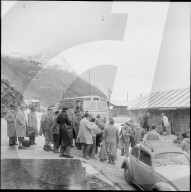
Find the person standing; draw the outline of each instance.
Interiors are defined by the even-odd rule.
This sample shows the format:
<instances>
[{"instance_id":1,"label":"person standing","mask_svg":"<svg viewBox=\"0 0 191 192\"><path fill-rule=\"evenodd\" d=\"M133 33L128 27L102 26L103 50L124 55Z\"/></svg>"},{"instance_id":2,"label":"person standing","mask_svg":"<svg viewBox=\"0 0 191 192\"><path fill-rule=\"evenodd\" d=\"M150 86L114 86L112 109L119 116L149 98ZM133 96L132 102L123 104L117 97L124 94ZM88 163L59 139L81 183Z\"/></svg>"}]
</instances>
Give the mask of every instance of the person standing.
<instances>
[{"instance_id":1,"label":"person standing","mask_svg":"<svg viewBox=\"0 0 191 192\"><path fill-rule=\"evenodd\" d=\"M151 127L150 113L148 112L147 111L146 115L143 116L143 128L145 129L145 133L149 132Z\"/></svg>"},{"instance_id":2,"label":"person standing","mask_svg":"<svg viewBox=\"0 0 191 192\"><path fill-rule=\"evenodd\" d=\"M190 130L187 134L187 135L182 136L185 138L183 140L180 144L181 149L186 152L189 158L190 158Z\"/></svg>"},{"instance_id":3,"label":"person standing","mask_svg":"<svg viewBox=\"0 0 191 192\"><path fill-rule=\"evenodd\" d=\"M44 134L45 140L45 144L43 148L43 150L48 151L53 151L53 149L51 147L51 141L52 135L51 128L53 125L53 109L50 105L47 110L48 111L44 113L41 117L41 128L39 134L40 136L42 133L42 129Z\"/></svg>"},{"instance_id":4,"label":"person standing","mask_svg":"<svg viewBox=\"0 0 191 192\"><path fill-rule=\"evenodd\" d=\"M104 132L103 133L103 139L105 142L106 149L109 161L107 162L110 163L115 164L115 160L117 151L117 145L119 142L119 133L118 129L114 124L114 120L115 119L111 118L109 120L109 126L105 128Z\"/></svg>"},{"instance_id":5,"label":"person standing","mask_svg":"<svg viewBox=\"0 0 191 192\"><path fill-rule=\"evenodd\" d=\"M26 117L24 113L24 111L26 108L27 107L23 104L22 103L19 110L19 106L16 114L16 135L18 138L19 144L18 149L26 149L26 147L22 145L23 141L24 141L24 137L26 137L26 133L27 121Z\"/></svg>"},{"instance_id":6,"label":"person standing","mask_svg":"<svg viewBox=\"0 0 191 192\"><path fill-rule=\"evenodd\" d=\"M5 120L7 121L7 135L9 138L9 146L17 145L16 140L17 142L16 131L16 113L15 111L17 107L15 106L17 105L11 104L10 106L10 110L8 110L5 116Z\"/></svg>"},{"instance_id":7,"label":"person standing","mask_svg":"<svg viewBox=\"0 0 191 192\"><path fill-rule=\"evenodd\" d=\"M68 108L64 107L63 107L62 111L59 114L57 118L57 122L59 125L59 138L61 147L60 148L60 157L73 158L73 156L71 154L71 149L73 137L72 132L73 131L71 125L72 124L71 121L68 116L67 113Z\"/></svg>"},{"instance_id":8,"label":"person standing","mask_svg":"<svg viewBox=\"0 0 191 192\"><path fill-rule=\"evenodd\" d=\"M157 133L155 129L156 129L156 125L152 125L152 131L148 133L147 134L147 140L160 140L160 136L159 133Z\"/></svg>"},{"instance_id":9,"label":"person standing","mask_svg":"<svg viewBox=\"0 0 191 192\"><path fill-rule=\"evenodd\" d=\"M134 129L134 133L133 133L135 141L135 145L139 143L140 143L140 142L143 138L145 133L144 129L139 126L139 124L136 124Z\"/></svg>"},{"instance_id":10,"label":"person standing","mask_svg":"<svg viewBox=\"0 0 191 192\"><path fill-rule=\"evenodd\" d=\"M91 146L93 143L93 141L91 131L92 127L89 121L89 113L85 113L84 117L80 122L80 126L78 135L77 139L77 143L78 142L82 143L83 151L83 158L87 160L89 160L89 155Z\"/></svg>"},{"instance_id":11,"label":"person standing","mask_svg":"<svg viewBox=\"0 0 191 192\"><path fill-rule=\"evenodd\" d=\"M135 127L131 119L129 122L131 130L130 141L130 142L132 149L135 145L135 140L134 131Z\"/></svg>"},{"instance_id":12,"label":"person standing","mask_svg":"<svg viewBox=\"0 0 191 192\"><path fill-rule=\"evenodd\" d=\"M143 127L144 121L144 119L142 111L140 111L138 117L138 121L140 125L140 127Z\"/></svg>"},{"instance_id":13,"label":"person standing","mask_svg":"<svg viewBox=\"0 0 191 192\"><path fill-rule=\"evenodd\" d=\"M100 147L100 145L102 138L102 134L100 133L101 134L96 134L96 152L94 153L98 153L98 147ZM102 124L101 121L99 113L96 117L95 122L95 124L100 128L98 129L103 130Z\"/></svg>"},{"instance_id":14,"label":"person standing","mask_svg":"<svg viewBox=\"0 0 191 192\"><path fill-rule=\"evenodd\" d=\"M167 127L169 126L169 122L167 116L166 117L164 113L161 114L161 119L163 131L163 135L166 135L167 134L166 130L167 132Z\"/></svg>"},{"instance_id":15,"label":"person standing","mask_svg":"<svg viewBox=\"0 0 191 192\"><path fill-rule=\"evenodd\" d=\"M73 121L73 127L75 135L75 146L76 146L78 150L82 150L82 146L81 143L77 142L77 138L79 130L79 129L81 118L80 112L76 112L75 115L75 117Z\"/></svg>"},{"instance_id":16,"label":"person standing","mask_svg":"<svg viewBox=\"0 0 191 192\"><path fill-rule=\"evenodd\" d=\"M124 126L122 128L119 135L120 135L121 140L122 139L124 146L125 147L121 149L121 155L123 156L125 154L127 158L129 155L129 151L130 137L132 133L131 134L131 130L129 122L126 122Z\"/></svg>"},{"instance_id":17,"label":"person standing","mask_svg":"<svg viewBox=\"0 0 191 192\"><path fill-rule=\"evenodd\" d=\"M92 146L91 144L90 152L90 156L93 160L95 157L96 143L96 135L102 133L100 132L104 132L99 129L99 128L95 123L95 118L92 118L90 121L90 123L92 127L91 131L93 142Z\"/></svg>"},{"instance_id":18,"label":"person standing","mask_svg":"<svg viewBox=\"0 0 191 192\"><path fill-rule=\"evenodd\" d=\"M38 135L37 121L36 112L35 114L36 108L36 107L32 105L28 107L30 110L31 111L27 114L28 124L31 134L30 133L29 140L31 141L31 145L36 145L35 141L35 137L39 136Z\"/></svg>"},{"instance_id":19,"label":"person standing","mask_svg":"<svg viewBox=\"0 0 191 192\"><path fill-rule=\"evenodd\" d=\"M55 111L55 116L53 118L53 124L51 128L51 131L50 131L53 135L53 139L54 143L53 152L55 153L59 153L58 149L59 151L59 145L60 147L59 142L60 144L59 138L60 140L59 135L59 124L57 124L57 119L59 112L60 111Z\"/></svg>"}]
</instances>

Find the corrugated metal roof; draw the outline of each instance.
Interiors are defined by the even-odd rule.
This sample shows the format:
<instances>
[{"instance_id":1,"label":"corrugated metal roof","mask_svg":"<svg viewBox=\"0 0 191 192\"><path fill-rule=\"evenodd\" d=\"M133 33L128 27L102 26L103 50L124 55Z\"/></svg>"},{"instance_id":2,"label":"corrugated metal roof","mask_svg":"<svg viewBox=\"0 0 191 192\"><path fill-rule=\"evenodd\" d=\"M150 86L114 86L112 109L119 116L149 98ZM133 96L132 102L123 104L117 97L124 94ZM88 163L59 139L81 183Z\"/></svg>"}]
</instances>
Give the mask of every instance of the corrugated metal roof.
<instances>
[{"instance_id":1,"label":"corrugated metal roof","mask_svg":"<svg viewBox=\"0 0 191 192\"><path fill-rule=\"evenodd\" d=\"M144 96L136 102L130 105L129 105L128 109L136 110L137 109L162 108L190 108L190 88L186 88L184 89L180 89L167 91L157 92L152 93Z\"/></svg>"}]
</instances>

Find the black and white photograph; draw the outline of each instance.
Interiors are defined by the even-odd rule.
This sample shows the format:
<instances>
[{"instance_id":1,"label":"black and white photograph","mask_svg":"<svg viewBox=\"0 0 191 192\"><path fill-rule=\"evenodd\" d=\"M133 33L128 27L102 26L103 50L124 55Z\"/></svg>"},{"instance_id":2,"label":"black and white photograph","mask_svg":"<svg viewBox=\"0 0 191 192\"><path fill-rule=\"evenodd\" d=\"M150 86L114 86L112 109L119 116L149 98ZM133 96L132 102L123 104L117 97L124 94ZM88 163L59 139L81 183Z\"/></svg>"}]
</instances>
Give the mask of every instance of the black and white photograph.
<instances>
[{"instance_id":1,"label":"black and white photograph","mask_svg":"<svg viewBox=\"0 0 191 192\"><path fill-rule=\"evenodd\" d=\"M190 191L190 87L191 41L191 2L155 1L20 1L1 0L1 185L0 189L23 190L94 190L151 191Z\"/></svg>"}]
</instances>

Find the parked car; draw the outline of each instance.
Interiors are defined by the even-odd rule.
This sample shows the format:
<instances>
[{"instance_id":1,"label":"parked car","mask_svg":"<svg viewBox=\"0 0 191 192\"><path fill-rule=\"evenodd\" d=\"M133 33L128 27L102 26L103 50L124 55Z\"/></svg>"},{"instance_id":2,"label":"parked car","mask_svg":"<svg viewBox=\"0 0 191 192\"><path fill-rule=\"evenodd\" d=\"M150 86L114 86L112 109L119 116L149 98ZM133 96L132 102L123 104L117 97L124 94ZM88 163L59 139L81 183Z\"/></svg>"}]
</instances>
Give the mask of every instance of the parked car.
<instances>
[{"instance_id":1,"label":"parked car","mask_svg":"<svg viewBox=\"0 0 191 192\"><path fill-rule=\"evenodd\" d=\"M136 145L130 152L130 156L126 158L123 162L121 167L124 171L125 178L129 184L133 184L137 185L140 189L144 190L155 191L190 191L190 160L186 153L184 152L172 142L160 141L144 141L144 142Z\"/></svg>"}]
</instances>

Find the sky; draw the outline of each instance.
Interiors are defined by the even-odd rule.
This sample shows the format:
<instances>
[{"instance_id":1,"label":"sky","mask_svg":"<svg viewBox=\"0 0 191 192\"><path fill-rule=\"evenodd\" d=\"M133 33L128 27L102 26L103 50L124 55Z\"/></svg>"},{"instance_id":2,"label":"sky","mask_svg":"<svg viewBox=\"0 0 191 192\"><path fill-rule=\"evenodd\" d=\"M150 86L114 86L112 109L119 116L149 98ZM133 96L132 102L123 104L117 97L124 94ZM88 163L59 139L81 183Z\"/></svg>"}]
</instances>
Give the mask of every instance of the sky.
<instances>
[{"instance_id":1,"label":"sky","mask_svg":"<svg viewBox=\"0 0 191 192\"><path fill-rule=\"evenodd\" d=\"M126 100L128 91L128 100L135 100L140 94L144 95L150 92L167 90L190 87L190 3L148 2L74 2L25 2L18 2L14 4L12 1L2 1L2 52L11 52L15 51L26 52L34 52L49 49L55 51L60 55L66 59L68 64L74 69L77 74L81 75L90 68L103 65L115 65L117 69L111 97L111 100Z\"/></svg>"}]
</instances>

